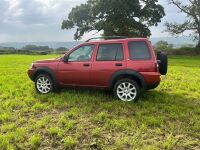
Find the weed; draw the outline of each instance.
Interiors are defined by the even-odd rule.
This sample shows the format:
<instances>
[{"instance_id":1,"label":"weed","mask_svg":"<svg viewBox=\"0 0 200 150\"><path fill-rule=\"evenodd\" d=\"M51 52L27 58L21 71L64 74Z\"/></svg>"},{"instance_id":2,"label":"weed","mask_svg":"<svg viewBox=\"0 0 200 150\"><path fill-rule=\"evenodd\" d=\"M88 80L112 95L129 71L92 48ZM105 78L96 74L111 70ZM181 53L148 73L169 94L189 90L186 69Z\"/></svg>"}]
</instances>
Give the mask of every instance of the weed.
<instances>
[{"instance_id":1,"label":"weed","mask_svg":"<svg viewBox=\"0 0 200 150\"><path fill-rule=\"evenodd\" d=\"M99 136L102 130L101 128L97 127L92 130L92 135L95 136Z\"/></svg>"},{"instance_id":2,"label":"weed","mask_svg":"<svg viewBox=\"0 0 200 150\"><path fill-rule=\"evenodd\" d=\"M76 119L74 118L78 117L78 109L75 107L73 108L68 112L66 114L67 117L71 119Z\"/></svg>"},{"instance_id":3,"label":"weed","mask_svg":"<svg viewBox=\"0 0 200 150\"><path fill-rule=\"evenodd\" d=\"M56 127L50 127L48 130L49 135L53 137L54 136L62 137L64 134L62 130L60 128Z\"/></svg>"},{"instance_id":4,"label":"weed","mask_svg":"<svg viewBox=\"0 0 200 150\"><path fill-rule=\"evenodd\" d=\"M109 118L108 117L108 113L106 112L101 112L97 114L94 120L99 123L105 123Z\"/></svg>"},{"instance_id":5,"label":"weed","mask_svg":"<svg viewBox=\"0 0 200 150\"><path fill-rule=\"evenodd\" d=\"M65 148L69 148L70 149L74 147L78 144L78 141L72 137L71 136L67 136L69 137L64 138L64 144Z\"/></svg>"},{"instance_id":6,"label":"weed","mask_svg":"<svg viewBox=\"0 0 200 150\"><path fill-rule=\"evenodd\" d=\"M32 137L31 135L30 142L31 146L34 148L36 148L40 146L41 142L41 136L39 135L33 135Z\"/></svg>"}]
</instances>

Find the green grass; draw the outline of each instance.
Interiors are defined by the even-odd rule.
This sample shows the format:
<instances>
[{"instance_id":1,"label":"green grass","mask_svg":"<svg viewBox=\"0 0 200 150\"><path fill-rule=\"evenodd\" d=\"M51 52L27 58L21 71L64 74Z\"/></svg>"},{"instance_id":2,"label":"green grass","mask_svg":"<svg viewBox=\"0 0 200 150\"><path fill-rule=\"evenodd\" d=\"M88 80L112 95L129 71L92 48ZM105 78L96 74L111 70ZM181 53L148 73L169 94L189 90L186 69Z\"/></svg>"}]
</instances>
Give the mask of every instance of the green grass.
<instances>
[{"instance_id":1,"label":"green grass","mask_svg":"<svg viewBox=\"0 0 200 150\"><path fill-rule=\"evenodd\" d=\"M112 95L101 90L65 89L58 93L52 93L48 95L40 95L36 93L33 82L28 77L26 72L32 61L46 58L57 57L56 55L40 56L14 55L0 55L0 149L87 149L91 148L96 149L200 149L200 57L182 57L172 56L169 60L169 72L167 76L163 76L161 84L157 89L145 93L137 103L125 103L118 100L114 99Z\"/></svg>"}]
</instances>

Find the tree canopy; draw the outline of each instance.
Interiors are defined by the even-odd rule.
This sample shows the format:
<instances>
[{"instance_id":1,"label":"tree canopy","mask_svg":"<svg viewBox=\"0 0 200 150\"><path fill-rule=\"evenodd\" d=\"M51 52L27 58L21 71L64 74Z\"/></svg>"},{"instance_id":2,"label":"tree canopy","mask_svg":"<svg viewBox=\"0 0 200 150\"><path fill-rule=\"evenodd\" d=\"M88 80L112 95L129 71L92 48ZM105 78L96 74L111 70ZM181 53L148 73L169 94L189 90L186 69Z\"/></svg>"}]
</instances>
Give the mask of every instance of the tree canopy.
<instances>
[{"instance_id":1,"label":"tree canopy","mask_svg":"<svg viewBox=\"0 0 200 150\"><path fill-rule=\"evenodd\" d=\"M26 50L53 50L47 46L43 46L31 45L27 45L25 46L21 49Z\"/></svg>"},{"instance_id":2,"label":"tree canopy","mask_svg":"<svg viewBox=\"0 0 200 150\"><path fill-rule=\"evenodd\" d=\"M98 32L103 31L104 36L117 36L140 37L147 37L151 35L151 31L150 31L149 27L153 26L157 26L157 25L165 15L164 8L159 4L157 4L158 0L89 0L84 4L82 4L72 9L68 16L68 19L63 21L62 25L62 29L67 29L76 28L76 32L74 35L74 39L79 39L86 33L92 31L96 31Z\"/></svg>"},{"instance_id":3,"label":"tree canopy","mask_svg":"<svg viewBox=\"0 0 200 150\"><path fill-rule=\"evenodd\" d=\"M164 51L171 50L173 48L173 44L170 44L166 41L157 41L159 42L155 43L154 48L154 50L159 51Z\"/></svg>"},{"instance_id":4,"label":"tree canopy","mask_svg":"<svg viewBox=\"0 0 200 150\"><path fill-rule=\"evenodd\" d=\"M180 24L176 23L177 22L171 23L168 22L164 25L166 25L166 31L172 34L173 35L178 35L184 33L184 32L189 30L194 32L190 35L193 36L195 40L198 40L198 42L197 46L200 50L200 0L188 0L187 3L184 3L179 0L169 0L170 3L175 5L181 12L186 14L186 18L184 22Z\"/></svg>"}]
</instances>

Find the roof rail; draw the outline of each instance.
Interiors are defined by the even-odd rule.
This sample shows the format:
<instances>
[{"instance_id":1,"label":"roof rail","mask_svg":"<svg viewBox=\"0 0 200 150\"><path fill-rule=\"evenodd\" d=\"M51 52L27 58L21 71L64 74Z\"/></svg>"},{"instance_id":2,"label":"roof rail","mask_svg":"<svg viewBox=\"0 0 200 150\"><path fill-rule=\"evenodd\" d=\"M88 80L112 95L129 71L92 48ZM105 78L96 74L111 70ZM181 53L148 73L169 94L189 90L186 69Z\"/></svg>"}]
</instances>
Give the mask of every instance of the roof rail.
<instances>
[{"instance_id":1,"label":"roof rail","mask_svg":"<svg viewBox=\"0 0 200 150\"><path fill-rule=\"evenodd\" d=\"M95 39L102 39L106 40L111 39L125 39L129 37L123 36L104 36L100 37L97 37L91 38L85 41L88 42Z\"/></svg>"}]
</instances>

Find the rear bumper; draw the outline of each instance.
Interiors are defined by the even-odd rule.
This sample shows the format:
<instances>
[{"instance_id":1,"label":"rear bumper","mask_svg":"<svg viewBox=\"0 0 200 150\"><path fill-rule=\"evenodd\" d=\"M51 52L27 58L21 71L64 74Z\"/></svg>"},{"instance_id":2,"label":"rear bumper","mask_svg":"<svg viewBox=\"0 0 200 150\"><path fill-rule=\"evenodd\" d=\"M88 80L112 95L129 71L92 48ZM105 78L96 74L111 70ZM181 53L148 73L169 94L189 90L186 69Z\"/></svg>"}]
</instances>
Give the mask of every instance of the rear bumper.
<instances>
[{"instance_id":1,"label":"rear bumper","mask_svg":"<svg viewBox=\"0 0 200 150\"><path fill-rule=\"evenodd\" d=\"M160 82L159 82L152 84L148 84L146 88L146 90L149 90L157 88L159 86Z\"/></svg>"},{"instance_id":2,"label":"rear bumper","mask_svg":"<svg viewBox=\"0 0 200 150\"><path fill-rule=\"evenodd\" d=\"M161 81L160 76L161 76L160 73L156 72L144 72L140 73L142 74L145 80L146 84L146 89L148 90L149 89L153 89L157 87L160 83L160 79Z\"/></svg>"}]
</instances>

